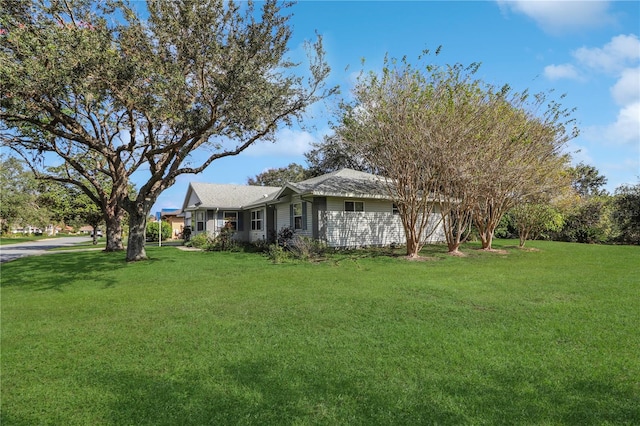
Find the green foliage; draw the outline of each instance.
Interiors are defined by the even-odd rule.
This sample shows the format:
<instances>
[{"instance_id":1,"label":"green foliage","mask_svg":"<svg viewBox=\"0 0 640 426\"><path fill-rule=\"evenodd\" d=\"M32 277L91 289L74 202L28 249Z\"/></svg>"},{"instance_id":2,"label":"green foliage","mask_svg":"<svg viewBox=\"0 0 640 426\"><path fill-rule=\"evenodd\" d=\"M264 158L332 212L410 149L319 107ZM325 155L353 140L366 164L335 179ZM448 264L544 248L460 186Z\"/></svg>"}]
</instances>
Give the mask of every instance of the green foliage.
<instances>
[{"instance_id":1,"label":"green foliage","mask_svg":"<svg viewBox=\"0 0 640 426\"><path fill-rule=\"evenodd\" d=\"M554 239L562 241L585 243L604 243L612 241L616 234L615 224L612 219L612 200L610 196L595 196L584 199L576 206L572 210L566 214L564 224L561 230L556 234L554 234Z\"/></svg>"},{"instance_id":2,"label":"green foliage","mask_svg":"<svg viewBox=\"0 0 640 426\"><path fill-rule=\"evenodd\" d=\"M312 149L304 154L308 167L308 177L320 176L329 173L345 168L371 173L375 171L367 164L365 158L361 155L353 144L349 143L335 133L324 137L322 142L316 142L312 143Z\"/></svg>"},{"instance_id":3,"label":"green foliage","mask_svg":"<svg viewBox=\"0 0 640 426\"><path fill-rule=\"evenodd\" d=\"M617 241L625 243L640 244L640 183L633 185L623 185L616 189L613 204L612 218L619 232Z\"/></svg>"},{"instance_id":4,"label":"green foliage","mask_svg":"<svg viewBox=\"0 0 640 426\"><path fill-rule=\"evenodd\" d=\"M275 263L280 263L286 260L291 259L306 261L322 259L327 250L327 246L322 242L306 236L297 235L293 230L287 227L283 227L278 233L276 238L276 242L268 246L267 256Z\"/></svg>"},{"instance_id":5,"label":"green foliage","mask_svg":"<svg viewBox=\"0 0 640 426\"><path fill-rule=\"evenodd\" d=\"M278 232L276 236L276 243L283 248L287 249L293 239L295 235L295 231L288 227L282 227Z\"/></svg>"},{"instance_id":6,"label":"green foliage","mask_svg":"<svg viewBox=\"0 0 640 426\"><path fill-rule=\"evenodd\" d=\"M601 196L606 195L606 190L601 188L607 183L607 179L604 175L600 175L598 170L593 166L580 162L578 165L570 169L570 173L572 178L572 185L575 191L582 197Z\"/></svg>"},{"instance_id":7,"label":"green foliage","mask_svg":"<svg viewBox=\"0 0 640 426\"><path fill-rule=\"evenodd\" d=\"M23 162L14 157L0 156L0 211L1 233L7 233L15 226L25 226L29 225L43 227L48 224L50 213L40 197L41 189L32 172L25 169Z\"/></svg>"},{"instance_id":8,"label":"green foliage","mask_svg":"<svg viewBox=\"0 0 640 426\"><path fill-rule=\"evenodd\" d=\"M234 237L235 232L231 228L223 227L217 235L213 236L206 232L199 233L192 237L185 245L189 246L207 251L239 251L240 246Z\"/></svg>"},{"instance_id":9,"label":"green foliage","mask_svg":"<svg viewBox=\"0 0 640 426\"><path fill-rule=\"evenodd\" d=\"M146 229L146 237L147 241L158 241L158 236L159 232L158 221L151 222L147 222ZM172 229L170 224L165 221L161 221L161 232L162 240L166 240L171 238L172 233Z\"/></svg>"},{"instance_id":10,"label":"green foliage","mask_svg":"<svg viewBox=\"0 0 640 426\"><path fill-rule=\"evenodd\" d=\"M564 222L563 215L553 206L547 203L529 203L525 202L515 207L510 211L510 215L517 230L520 238L520 247L524 247L526 239L537 239L546 232L557 232L562 229Z\"/></svg>"},{"instance_id":11,"label":"green foliage","mask_svg":"<svg viewBox=\"0 0 640 426\"><path fill-rule=\"evenodd\" d=\"M400 257L369 256L343 252L329 255L329 262L272 264L261 255L244 253L209 254L154 247L147 249L153 264L124 264L121 255L100 252L70 253L22 259L2 265L2 393L1 424L121 425L292 424L409 425L640 424L639 388L640 363L635 342L640 341L637 262L640 247L584 245L534 241L535 252L510 249L514 241L496 241L495 246L509 253L499 255L477 251L478 245L465 246L466 258L448 257L445 246L428 246L424 254L439 260L411 263Z\"/></svg>"},{"instance_id":12,"label":"green foliage","mask_svg":"<svg viewBox=\"0 0 640 426\"><path fill-rule=\"evenodd\" d=\"M290 259L289 251L285 250L282 245L276 244L270 244L268 247L267 256L272 262L276 264L285 262L286 260Z\"/></svg>"},{"instance_id":13,"label":"green foliage","mask_svg":"<svg viewBox=\"0 0 640 426\"><path fill-rule=\"evenodd\" d=\"M73 227L78 228L84 225L89 225L95 228L104 222L104 215L99 205L76 186L67 184L63 184L53 181L43 183L43 192L40 198L48 207L55 222L62 223Z\"/></svg>"},{"instance_id":14,"label":"green foliage","mask_svg":"<svg viewBox=\"0 0 640 426\"><path fill-rule=\"evenodd\" d=\"M513 218L510 211L503 215L495 231L494 237L501 239L509 239L517 237L518 231Z\"/></svg>"},{"instance_id":15,"label":"green foliage","mask_svg":"<svg viewBox=\"0 0 640 426\"><path fill-rule=\"evenodd\" d=\"M224 226L219 232L212 241L207 249L211 251L235 251L240 248L237 242L234 237L235 231L230 227Z\"/></svg>"},{"instance_id":16,"label":"green foliage","mask_svg":"<svg viewBox=\"0 0 640 426\"><path fill-rule=\"evenodd\" d=\"M212 244L212 240L208 234L203 232L204 233L199 233L191 237L186 245L192 247L207 250L210 245Z\"/></svg>"},{"instance_id":17,"label":"green foliage","mask_svg":"<svg viewBox=\"0 0 640 426\"><path fill-rule=\"evenodd\" d=\"M321 39L304 45L310 57L308 70L302 70L288 58L292 34L288 10L292 3L268 0L259 4L226 2L214 0L148 1L145 12L139 12L127 2L89 2L85 0L47 2L2 2L0 45L0 78L3 95L0 99L0 137L6 145L33 160L31 166L42 168L44 154L57 155L64 161L65 172L59 174L43 169L42 173L78 186L97 197L106 216L107 227L116 227L121 221L123 208L129 214L130 226L127 260L144 260L144 221L157 197L181 175L201 172L217 159L238 154L258 140L271 141L279 127L300 119L308 106L335 93L336 89L324 87L330 70L325 60ZM130 177L144 166L151 174L132 197L129 193ZM209 155L189 155L200 148ZM82 178L69 178L69 169Z\"/></svg>"},{"instance_id":18,"label":"green foliage","mask_svg":"<svg viewBox=\"0 0 640 426\"><path fill-rule=\"evenodd\" d=\"M247 182L248 185L261 186L273 186L280 187L285 185L289 182L298 182L308 178L308 171L302 166L296 163L292 163L285 167L268 169L268 170L257 175L253 178L249 178Z\"/></svg>"}]
</instances>

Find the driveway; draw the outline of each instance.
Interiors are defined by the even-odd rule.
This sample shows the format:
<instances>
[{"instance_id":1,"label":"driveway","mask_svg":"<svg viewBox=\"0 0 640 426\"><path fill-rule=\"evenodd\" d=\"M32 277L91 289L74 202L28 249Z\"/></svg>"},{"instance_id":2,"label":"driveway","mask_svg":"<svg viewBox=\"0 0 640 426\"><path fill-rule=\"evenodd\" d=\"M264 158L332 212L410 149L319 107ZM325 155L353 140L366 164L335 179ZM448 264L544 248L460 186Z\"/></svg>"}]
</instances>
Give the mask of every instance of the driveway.
<instances>
[{"instance_id":1,"label":"driveway","mask_svg":"<svg viewBox=\"0 0 640 426\"><path fill-rule=\"evenodd\" d=\"M65 237L48 239L0 246L0 263L3 263L23 257L28 256L47 254L52 253L48 251L54 248L70 246L80 243L91 241L91 237L82 236L78 237Z\"/></svg>"}]
</instances>

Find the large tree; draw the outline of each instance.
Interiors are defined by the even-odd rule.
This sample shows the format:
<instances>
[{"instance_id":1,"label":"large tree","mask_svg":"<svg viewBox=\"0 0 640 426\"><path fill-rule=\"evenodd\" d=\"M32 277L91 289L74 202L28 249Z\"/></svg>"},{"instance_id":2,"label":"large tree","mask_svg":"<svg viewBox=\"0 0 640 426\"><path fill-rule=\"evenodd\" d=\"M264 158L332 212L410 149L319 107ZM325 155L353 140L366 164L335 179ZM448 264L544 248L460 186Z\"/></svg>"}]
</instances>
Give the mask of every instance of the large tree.
<instances>
[{"instance_id":1,"label":"large tree","mask_svg":"<svg viewBox=\"0 0 640 426\"><path fill-rule=\"evenodd\" d=\"M320 40L308 45L310 65L305 76L287 56L291 34L288 18L283 12L291 4L267 0L258 12L253 4L219 0L151 0L146 4L145 19L124 1L97 3L86 0L49 1L35 0L29 2L4 2L0 25L0 78L3 82L0 116L2 142L20 152L47 178L84 186L83 192L98 194L109 217L107 228L113 228L127 211L129 218L128 261L146 259L144 247L146 218L157 197L182 174L201 172L217 159L238 154L258 140L272 140L278 127L299 118L308 105L333 92L322 85L329 72ZM41 166L52 152L84 178L71 183L66 176L47 175ZM129 196L130 184L134 175L140 182L136 195ZM111 184L105 189L95 176L106 176Z\"/></svg>"},{"instance_id":2,"label":"large tree","mask_svg":"<svg viewBox=\"0 0 640 426\"><path fill-rule=\"evenodd\" d=\"M600 173L596 167L580 162L574 167L570 168L570 172L572 180L572 186L578 195L584 198L595 196L599 196L606 195L607 191L603 188L607 181L606 176L600 174Z\"/></svg>"},{"instance_id":3,"label":"large tree","mask_svg":"<svg viewBox=\"0 0 640 426\"><path fill-rule=\"evenodd\" d=\"M366 172L370 173L374 171L363 156L358 153L356 147L335 133L323 137L323 142L316 142L312 143L312 148L304 154L308 165L308 169L307 173L310 177L314 177L329 173L345 168Z\"/></svg>"},{"instance_id":4,"label":"large tree","mask_svg":"<svg viewBox=\"0 0 640 426\"><path fill-rule=\"evenodd\" d=\"M428 155L433 149L430 127L433 123L430 116L437 107L442 96L440 91L426 75L403 60L400 65L393 60L386 58L381 75L373 72L361 74L353 91L353 102L342 104L343 115L336 129L336 136L349 145L349 150L362 159L367 169L384 177L388 194L398 209L406 237L406 254L410 257L417 257L421 248L437 228L439 220L432 197L439 185L437 170L429 166Z\"/></svg>"},{"instance_id":5,"label":"large tree","mask_svg":"<svg viewBox=\"0 0 640 426\"><path fill-rule=\"evenodd\" d=\"M483 248L490 250L494 231L504 213L519 201L562 185L567 158L561 153L566 141L572 136L570 113L546 94L529 95L512 91L509 86L495 87L475 78L479 64L413 67L406 60L396 61L386 59L381 73L371 73L361 76L354 90L354 101L343 105L343 117L336 129L336 134L356 157L364 159L366 166L388 178L389 194L398 206L407 238L407 255L415 256L429 233L428 219L439 210L450 252L455 253L467 234L472 218L480 233Z\"/></svg>"},{"instance_id":6,"label":"large tree","mask_svg":"<svg viewBox=\"0 0 640 426\"><path fill-rule=\"evenodd\" d=\"M577 132L570 111L551 98L549 93L541 93L531 96L527 92L519 93L508 90L501 90L495 94L496 100L483 114L484 128L478 136L482 146L481 159L476 182L472 190L477 194L474 209L474 221L479 233L483 249L491 251L494 232L504 214L513 207L521 202L541 194L562 190L567 185L566 170L569 157L563 153L567 141L576 136Z\"/></svg>"},{"instance_id":7,"label":"large tree","mask_svg":"<svg viewBox=\"0 0 640 426\"><path fill-rule=\"evenodd\" d=\"M308 172L304 167L296 163L290 163L287 167L272 168L258 174L252 178L248 178L247 183L248 185L257 186L283 186L288 182L299 182L309 177Z\"/></svg>"}]
</instances>

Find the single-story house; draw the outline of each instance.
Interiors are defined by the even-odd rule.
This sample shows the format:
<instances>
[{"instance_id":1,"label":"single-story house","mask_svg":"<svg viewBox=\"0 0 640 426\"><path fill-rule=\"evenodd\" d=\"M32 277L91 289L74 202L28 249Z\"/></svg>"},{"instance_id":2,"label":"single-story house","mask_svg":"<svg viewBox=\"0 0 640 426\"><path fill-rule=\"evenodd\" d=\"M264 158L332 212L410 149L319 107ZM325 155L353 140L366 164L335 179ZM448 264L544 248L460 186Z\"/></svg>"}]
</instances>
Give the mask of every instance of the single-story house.
<instances>
[{"instance_id":1,"label":"single-story house","mask_svg":"<svg viewBox=\"0 0 640 426\"><path fill-rule=\"evenodd\" d=\"M235 229L235 239L245 242L254 242L273 239L277 232L284 228L289 228L299 235L307 236L324 242L331 247L384 246L394 244L404 244L406 239L398 211L389 196L384 179L375 175L349 169L343 169L338 171L281 187L196 183L190 183L182 208L186 226L191 227L193 236L204 232L215 235L225 226ZM444 235L438 214L433 216L431 223L436 228L427 242L444 242Z\"/></svg>"}]
</instances>

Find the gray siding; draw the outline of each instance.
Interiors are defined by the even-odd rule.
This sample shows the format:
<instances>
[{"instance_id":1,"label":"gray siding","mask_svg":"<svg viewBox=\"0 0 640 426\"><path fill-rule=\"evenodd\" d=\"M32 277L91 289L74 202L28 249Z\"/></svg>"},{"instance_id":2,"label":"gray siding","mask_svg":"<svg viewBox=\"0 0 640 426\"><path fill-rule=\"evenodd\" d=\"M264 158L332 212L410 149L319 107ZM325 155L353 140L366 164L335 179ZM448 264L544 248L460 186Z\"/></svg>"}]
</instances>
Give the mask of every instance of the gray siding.
<instances>
[{"instance_id":1,"label":"gray siding","mask_svg":"<svg viewBox=\"0 0 640 426\"><path fill-rule=\"evenodd\" d=\"M277 227L276 232L280 231L283 228L291 228L291 219L290 208L291 204L303 202L300 197L301 196L293 195L290 200L284 203L277 204L276 209ZM304 230L296 230L296 234L304 236L313 237L313 210L312 203L307 202L306 209L306 220L307 228Z\"/></svg>"},{"instance_id":2,"label":"gray siding","mask_svg":"<svg viewBox=\"0 0 640 426\"><path fill-rule=\"evenodd\" d=\"M384 246L394 244L404 244L405 240L403 228L399 216L390 213L370 212L358 212L328 211L319 213L319 219L325 226L325 241L329 247L352 247L375 246Z\"/></svg>"},{"instance_id":3,"label":"gray siding","mask_svg":"<svg viewBox=\"0 0 640 426\"><path fill-rule=\"evenodd\" d=\"M364 212L369 212L392 213L392 202L388 200L353 198L345 198L327 197L326 206L326 211L331 211L340 212L344 211L344 201L362 201L364 204Z\"/></svg>"},{"instance_id":4,"label":"gray siding","mask_svg":"<svg viewBox=\"0 0 640 426\"><path fill-rule=\"evenodd\" d=\"M326 230L323 238L329 247L387 246L393 244L406 244L406 239L400 216L391 213L377 212L356 212L328 211L319 213L318 219ZM427 244L444 241L444 236L439 214L432 214L429 232L434 231L432 235L426 239Z\"/></svg>"}]
</instances>

